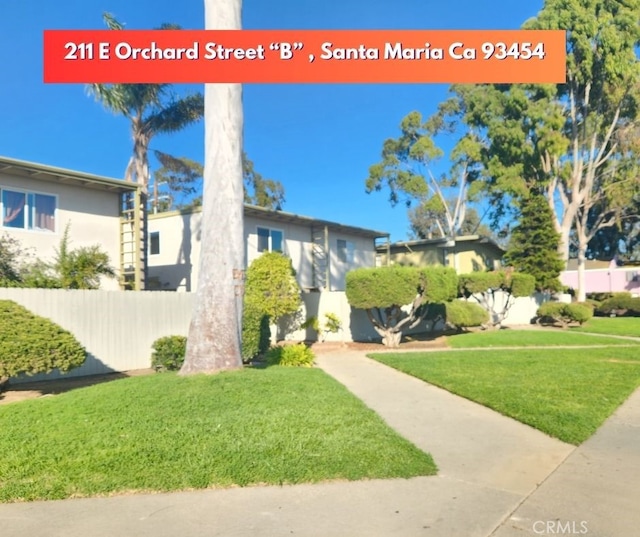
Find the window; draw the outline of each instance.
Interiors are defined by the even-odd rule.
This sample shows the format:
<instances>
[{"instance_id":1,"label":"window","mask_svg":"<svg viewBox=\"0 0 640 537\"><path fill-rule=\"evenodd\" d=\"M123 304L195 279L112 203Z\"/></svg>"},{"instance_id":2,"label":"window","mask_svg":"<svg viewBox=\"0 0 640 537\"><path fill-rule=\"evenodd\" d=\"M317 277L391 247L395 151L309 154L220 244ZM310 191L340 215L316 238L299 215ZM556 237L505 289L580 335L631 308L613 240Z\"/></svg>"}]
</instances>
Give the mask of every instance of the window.
<instances>
[{"instance_id":1,"label":"window","mask_svg":"<svg viewBox=\"0 0 640 537\"><path fill-rule=\"evenodd\" d=\"M56 200L55 196L42 194L15 191L3 189L1 198L2 206L2 227L18 229L23 229L55 232L55 220Z\"/></svg>"},{"instance_id":2,"label":"window","mask_svg":"<svg viewBox=\"0 0 640 537\"><path fill-rule=\"evenodd\" d=\"M149 241L150 255L156 255L160 253L160 241L159 232L151 232L149 237L150 239Z\"/></svg>"},{"instance_id":3,"label":"window","mask_svg":"<svg viewBox=\"0 0 640 537\"><path fill-rule=\"evenodd\" d=\"M259 227L257 228L258 244L258 252L271 251L284 252L283 246L284 248L283 231Z\"/></svg>"},{"instance_id":4,"label":"window","mask_svg":"<svg viewBox=\"0 0 640 537\"><path fill-rule=\"evenodd\" d=\"M355 244L350 241L339 239L337 241L337 246L338 260L341 262L350 264L354 262Z\"/></svg>"}]
</instances>

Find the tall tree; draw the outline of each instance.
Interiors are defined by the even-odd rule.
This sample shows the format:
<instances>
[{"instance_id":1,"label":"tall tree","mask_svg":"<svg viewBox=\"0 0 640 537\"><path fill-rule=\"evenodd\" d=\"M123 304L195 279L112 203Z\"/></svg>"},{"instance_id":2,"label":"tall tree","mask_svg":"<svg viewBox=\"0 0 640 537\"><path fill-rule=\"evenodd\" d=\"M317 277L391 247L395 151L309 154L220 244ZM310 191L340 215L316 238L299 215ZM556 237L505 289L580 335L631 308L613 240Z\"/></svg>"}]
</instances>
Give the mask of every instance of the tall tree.
<instances>
[{"instance_id":1,"label":"tall tree","mask_svg":"<svg viewBox=\"0 0 640 537\"><path fill-rule=\"evenodd\" d=\"M410 232L412 237L418 239L443 238L440 227L436 224L437 219L443 217L439 212L436 212L422 205L409 209ZM482 223L482 218L475 208L471 207L466 210L464 220L458 230L457 235L461 236L470 235L480 235L493 238L494 233L487 225Z\"/></svg>"},{"instance_id":2,"label":"tall tree","mask_svg":"<svg viewBox=\"0 0 640 537\"><path fill-rule=\"evenodd\" d=\"M154 173L154 191L162 182L166 185L168 194L174 201L165 209L201 206L201 182L204 169L201 164L185 157L177 157L158 151L154 151L156 157L163 166ZM253 162L243 153L244 202L274 210L281 210L285 200L285 191L283 185L278 181L265 178L255 170ZM176 202L175 199L182 199L182 202Z\"/></svg>"},{"instance_id":3,"label":"tall tree","mask_svg":"<svg viewBox=\"0 0 640 537\"><path fill-rule=\"evenodd\" d=\"M242 86L238 84L205 84L205 155L200 272L193 314L189 330L185 359L180 374L209 373L242 367L241 338L244 284L244 247L243 226L244 202L242 157L243 147L243 121ZM242 0L205 0L205 27L209 30L237 30L241 28L241 16Z\"/></svg>"},{"instance_id":4,"label":"tall tree","mask_svg":"<svg viewBox=\"0 0 640 537\"><path fill-rule=\"evenodd\" d=\"M429 213L433 220L433 224L439 236L452 237L458 235L465 219L468 202L473 201L480 189L481 169L479 165L475 134L470 131L462 135L450 154L452 165L449 175L436 176L432 169L434 163L445 154L436 144L435 137L442 132L456 132L457 122L453 121L445 122L442 116L436 115L424 121L420 113L414 110L401 121L401 133L398 138L386 140L383 145L382 160L369 168L369 175L365 184L367 192L379 191L386 187L390 190L389 201L394 205L403 200L408 207L417 202L422 211Z\"/></svg>"},{"instance_id":5,"label":"tall tree","mask_svg":"<svg viewBox=\"0 0 640 537\"><path fill-rule=\"evenodd\" d=\"M558 246L560 235L555 229L553 221L554 216L543 196L539 195L533 195L523 201L521 214L519 223L513 230L509 247L504 257L504 262L521 272L534 276L536 289L543 292L555 292L560 290L561 286L559 278L561 272L564 268L564 264L559 255Z\"/></svg>"},{"instance_id":6,"label":"tall tree","mask_svg":"<svg viewBox=\"0 0 640 537\"><path fill-rule=\"evenodd\" d=\"M204 103L202 94L198 93L178 98L171 92L171 84L89 84L88 91L110 111L125 117L130 121L133 144L133 152L125 171L125 180L143 185L143 192L147 192L150 177L148 151L151 139L158 134L176 132L201 119L204 112ZM108 28L114 30L124 30L124 25L116 20L113 15L106 13L102 16ZM160 29L176 29L178 26L165 24Z\"/></svg>"},{"instance_id":7,"label":"tall tree","mask_svg":"<svg viewBox=\"0 0 640 537\"><path fill-rule=\"evenodd\" d=\"M454 86L454 100L468 125L484 136L482 151L493 193L506 199L525 197L530 189L544 186L548 204L555 214L556 228L560 235L559 251L565 263L569 256L570 238L575 236L579 277L578 299L584 300L584 264L588 243L599 230L614 225L636 191L638 180L638 143L631 133L637 132L640 85L640 71L636 48L640 42L640 0L547 0L539 15L525 24L526 29L567 29L567 81L563 84L530 86L524 85Z\"/></svg>"}]
</instances>

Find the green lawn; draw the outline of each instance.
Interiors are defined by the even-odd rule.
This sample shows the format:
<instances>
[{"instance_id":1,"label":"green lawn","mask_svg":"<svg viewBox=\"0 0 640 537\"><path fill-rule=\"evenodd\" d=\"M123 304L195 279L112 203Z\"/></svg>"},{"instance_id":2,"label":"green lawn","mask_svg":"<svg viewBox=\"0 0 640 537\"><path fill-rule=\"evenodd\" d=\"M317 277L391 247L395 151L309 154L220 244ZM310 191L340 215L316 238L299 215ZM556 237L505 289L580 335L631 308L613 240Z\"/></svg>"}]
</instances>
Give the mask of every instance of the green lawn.
<instances>
[{"instance_id":1,"label":"green lawn","mask_svg":"<svg viewBox=\"0 0 640 537\"><path fill-rule=\"evenodd\" d=\"M640 353L637 348L610 347L589 349L544 349L457 351L371 355L374 359L505 414L566 442L577 445L591 436L602 423L640 384Z\"/></svg>"},{"instance_id":2,"label":"green lawn","mask_svg":"<svg viewBox=\"0 0 640 537\"><path fill-rule=\"evenodd\" d=\"M244 370L211 376L181 377L169 373L114 381L52 397L0 406L0 502L77 497L136 491L165 491L196 488L313 482L335 479L389 478L436 474L436 467L430 457L392 431L376 414L319 369L271 367L263 370Z\"/></svg>"},{"instance_id":3,"label":"green lawn","mask_svg":"<svg viewBox=\"0 0 640 537\"><path fill-rule=\"evenodd\" d=\"M636 317L616 317L612 318L604 317L594 317L582 326L570 329L573 331L580 332L590 332L602 334L637 337L640 338L640 318Z\"/></svg>"},{"instance_id":4,"label":"green lawn","mask_svg":"<svg viewBox=\"0 0 640 537\"><path fill-rule=\"evenodd\" d=\"M561 329L554 330L532 329L528 330L506 329L459 334L447 337L448 344L453 348L492 347L517 347L548 346L599 345L634 345L633 341L589 335Z\"/></svg>"}]
</instances>

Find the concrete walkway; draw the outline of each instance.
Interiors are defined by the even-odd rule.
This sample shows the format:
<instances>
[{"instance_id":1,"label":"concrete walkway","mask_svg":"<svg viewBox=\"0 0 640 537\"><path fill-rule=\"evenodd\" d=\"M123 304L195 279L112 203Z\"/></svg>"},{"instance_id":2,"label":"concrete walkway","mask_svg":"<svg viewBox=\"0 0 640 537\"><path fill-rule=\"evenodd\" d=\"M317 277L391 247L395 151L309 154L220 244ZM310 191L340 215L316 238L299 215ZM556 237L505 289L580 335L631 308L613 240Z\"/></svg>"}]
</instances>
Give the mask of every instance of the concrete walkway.
<instances>
[{"instance_id":1,"label":"concrete walkway","mask_svg":"<svg viewBox=\"0 0 640 537\"><path fill-rule=\"evenodd\" d=\"M547 436L527 426L366 358L363 353L339 352L319 356L319 365L382 416L394 429L433 456L440 469L439 476L399 480L378 480L278 487L258 487L45 502L0 505L0 534L4 537L125 537L299 536L338 537L415 536L470 537L548 535L561 532L547 531L547 522L559 519L575 522L576 535L586 520L589 536L620 537L633 534L640 525L639 515L624 512L640 498L640 461L638 457L640 414L640 391L618 411L592 439L577 449Z\"/></svg>"}]
</instances>

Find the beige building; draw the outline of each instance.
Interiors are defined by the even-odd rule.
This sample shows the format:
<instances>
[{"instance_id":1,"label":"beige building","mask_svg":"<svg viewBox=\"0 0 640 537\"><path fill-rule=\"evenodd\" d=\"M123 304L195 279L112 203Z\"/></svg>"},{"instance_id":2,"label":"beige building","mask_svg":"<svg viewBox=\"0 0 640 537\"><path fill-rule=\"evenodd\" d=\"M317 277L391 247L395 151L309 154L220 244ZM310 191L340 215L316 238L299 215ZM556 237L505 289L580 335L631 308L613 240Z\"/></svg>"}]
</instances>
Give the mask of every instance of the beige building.
<instances>
[{"instance_id":1,"label":"beige building","mask_svg":"<svg viewBox=\"0 0 640 537\"><path fill-rule=\"evenodd\" d=\"M501 247L489 238L476 235L456 237L455 241L443 238L439 239L428 239L393 243L387 246L379 246L377 250L378 256L378 265L395 264L411 266L428 266L433 265L448 266L454 268L458 274L497 269L501 266L501 260L505 252Z\"/></svg>"},{"instance_id":2,"label":"beige building","mask_svg":"<svg viewBox=\"0 0 640 537\"><path fill-rule=\"evenodd\" d=\"M108 253L112 265L124 278L124 265L129 264L123 254L123 244L126 251L126 235L121 218L124 197L134 199L138 186L118 180L4 157L0 157L0 212L2 216L1 234L6 234L18 240L23 248L31 250L41 260L51 260L68 224L71 247L88 246L98 244ZM105 289L118 289L122 285L120 279L105 279L101 287Z\"/></svg>"},{"instance_id":3,"label":"beige building","mask_svg":"<svg viewBox=\"0 0 640 537\"><path fill-rule=\"evenodd\" d=\"M244 226L246 267L264 251L280 251L291 258L300 285L303 290L344 291L346 271L365 266L376 266L376 239L389 238L387 233L317 219L281 211L274 211L246 204ZM149 288L183 291L196 291L199 266L198 262L202 240L201 227L201 209L154 214L148 217L149 235L148 268Z\"/></svg>"}]
</instances>

